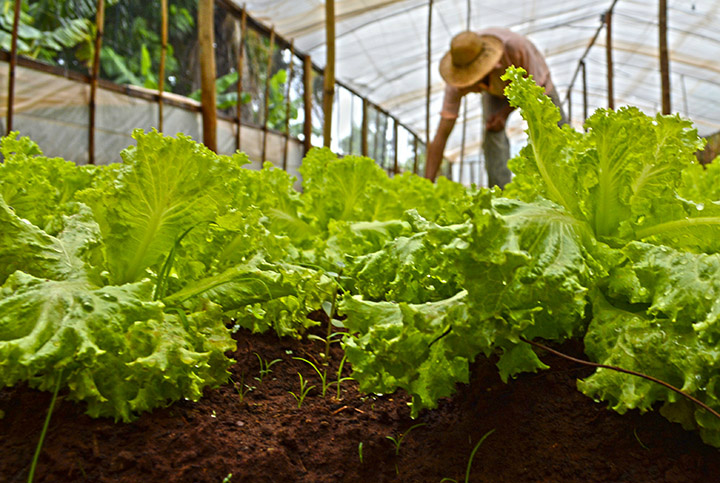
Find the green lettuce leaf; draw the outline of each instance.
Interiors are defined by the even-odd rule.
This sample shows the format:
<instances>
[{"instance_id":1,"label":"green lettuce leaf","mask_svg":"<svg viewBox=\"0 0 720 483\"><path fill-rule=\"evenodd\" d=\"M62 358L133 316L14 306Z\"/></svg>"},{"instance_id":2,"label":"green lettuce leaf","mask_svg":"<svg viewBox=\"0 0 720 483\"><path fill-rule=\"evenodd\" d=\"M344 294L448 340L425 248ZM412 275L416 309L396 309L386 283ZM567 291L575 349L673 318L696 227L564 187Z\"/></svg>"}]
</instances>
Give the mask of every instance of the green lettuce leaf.
<instances>
[{"instance_id":1,"label":"green lettuce leaf","mask_svg":"<svg viewBox=\"0 0 720 483\"><path fill-rule=\"evenodd\" d=\"M146 268L158 264L171 249L177 239L184 231L197 225L214 221L217 214L222 212L240 188L239 182L241 167L247 159L243 157L231 158L219 156L182 134L175 138L165 137L156 132L145 133L137 129L133 134L138 146L128 148L122 153L125 164L112 182L84 191L82 199L90 205L100 226L105 244L109 271L113 283L122 284L138 280L144 276Z\"/></svg>"},{"instance_id":2,"label":"green lettuce leaf","mask_svg":"<svg viewBox=\"0 0 720 483\"><path fill-rule=\"evenodd\" d=\"M347 357L353 368L353 378L357 380L361 391L372 393L392 393L398 388L402 388L412 395L412 417L416 416L421 409L436 407L438 399L453 394L457 382L467 383L469 376L469 361L472 355L459 352L442 336L451 325L467 324L469 316L465 305L466 293L462 292L455 297L438 302L414 305L402 303L365 301L358 297L344 297L340 306L340 312L348 316L344 323L351 335L343 340L343 344Z\"/></svg>"},{"instance_id":3,"label":"green lettuce leaf","mask_svg":"<svg viewBox=\"0 0 720 483\"><path fill-rule=\"evenodd\" d=\"M229 361L223 353L235 347L217 314L206 313L181 318L163 313L163 304L151 301L152 285L147 282L97 288L84 281L52 281L17 272L6 281L0 292L0 387L26 380L33 387L49 391L61 377L62 387L68 387L70 398L86 402L88 414L94 417L107 416L129 421L140 412L183 398L198 400L205 385L218 385L226 380Z\"/></svg>"},{"instance_id":4,"label":"green lettuce leaf","mask_svg":"<svg viewBox=\"0 0 720 483\"><path fill-rule=\"evenodd\" d=\"M61 216L75 213L77 208L73 201L77 192L91 185L100 168L95 166L78 166L74 163L60 158L48 158L43 156L39 147L27 137L18 138L18 133L14 132L0 140L0 149L4 162L0 164L0 194L17 215L27 220L51 234L56 234L62 230Z\"/></svg>"}]
</instances>

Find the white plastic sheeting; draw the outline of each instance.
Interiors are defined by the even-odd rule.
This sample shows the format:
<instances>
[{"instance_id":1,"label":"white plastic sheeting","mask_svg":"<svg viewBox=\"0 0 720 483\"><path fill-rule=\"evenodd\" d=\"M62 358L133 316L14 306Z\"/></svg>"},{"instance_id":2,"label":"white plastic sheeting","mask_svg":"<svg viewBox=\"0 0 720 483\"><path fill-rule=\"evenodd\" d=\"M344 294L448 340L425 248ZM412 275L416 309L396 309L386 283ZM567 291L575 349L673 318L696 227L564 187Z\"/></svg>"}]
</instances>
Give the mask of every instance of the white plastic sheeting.
<instances>
[{"instance_id":1,"label":"white plastic sheeting","mask_svg":"<svg viewBox=\"0 0 720 483\"><path fill-rule=\"evenodd\" d=\"M425 139L428 0L336 0L336 77L398 118ZM595 1L577 0L434 0L432 26L431 135L437 125L444 86L437 67L453 36L466 28L468 20L472 29L494 26L505 27L529 37L544 54L561 97L565 99L579 61L601 23L601 15L613 4L612 0ZM668 0L668 44L670 60L672 110L692 119L702 136L720 131L720 5L717 0ZM658 18L658 0L619 0L614 7L612 19L615 106L635 105L650 115L661 109ZM297 48L310 54L314 62L322 66L325 62L324 27L324 2L320 0L235 0L238 6L245 5L250 15L275 29L287 39L294 39ZM606 36L604 28L586 58L588 87L588 113L607 105ZM468 96L468 107L465 157L478 159L481 139L481 104L479 96ZM583 121L582 78L578 75L571 93L573 124L579 128ZM445 155L453 161L459 158L463 120L461 116L448 143ZM507 128L515 151L524 141L523 125L518 115L512 114Z\"/></svg>"},{"instance_id":2,"label":"white plastic sheeting","mask_svg":"<svg viewBox=\"0 0 720 483\"><path fill-rule=\"evenodd\" d=\"M90 86L86 83L27 67L17 66L14 102L13 130L34 140L47 156L60 157L81 164L88 163L89 110ZM120 152L134 142L131 136L133 130L139 128L147 131L158 125L158 104L152 101L100 88L96 100L95 160L98 165L121 161ZM171 105L165 104L163 118L164 133L171 136L183 133L202 143L202 121L200 112ZM241 135L241 150L249 155L253 168L259 168L262 151L263 130L243 125ZM236 149L236 123L218 119L218 152L231 155ZM266 159L281 167L285 148L285 137L271 131L267 136ZM5 132L8 84L8 64L0 61L0 129ZM287 171L296 176L305 149L300 141L291 138L288 148ZM182 101L188 105L195 102L183 97Z\"/></svg>"}]
</instances>

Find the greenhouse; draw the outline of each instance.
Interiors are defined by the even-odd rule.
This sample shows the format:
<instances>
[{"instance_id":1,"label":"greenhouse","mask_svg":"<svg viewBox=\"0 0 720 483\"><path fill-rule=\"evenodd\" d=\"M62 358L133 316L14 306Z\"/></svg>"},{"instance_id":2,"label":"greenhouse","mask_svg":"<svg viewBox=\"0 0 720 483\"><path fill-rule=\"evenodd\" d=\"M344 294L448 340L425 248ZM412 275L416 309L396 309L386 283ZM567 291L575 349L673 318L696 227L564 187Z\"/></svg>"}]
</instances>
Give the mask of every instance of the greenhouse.
<instances>
[{"instance_id":1,"label":"greenhouse","mask_svg":"<svg viewBox=\"0 0 720 483\"><path fill-rule=\"evenodd\" d=\"M0 482L205 483L273 482L713 483L720 471L720 164L720 4L708 0L494 1L478 0L163 0L152 2L105 0L4 0L0 23Z\"/></svg>"}]
</instances>

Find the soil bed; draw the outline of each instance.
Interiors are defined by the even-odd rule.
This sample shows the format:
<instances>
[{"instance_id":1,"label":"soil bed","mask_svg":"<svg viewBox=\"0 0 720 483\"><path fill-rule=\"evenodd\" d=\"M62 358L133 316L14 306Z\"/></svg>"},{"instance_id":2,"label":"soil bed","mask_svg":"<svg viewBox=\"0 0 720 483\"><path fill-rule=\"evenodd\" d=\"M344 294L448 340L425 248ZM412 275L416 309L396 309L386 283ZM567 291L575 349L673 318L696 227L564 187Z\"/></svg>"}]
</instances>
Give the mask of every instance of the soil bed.
<instances>
[{"instance_id":1,"label":"soil bed","mask_svg":"<svg viewBox=\"0 0 720 483\"><path fill-rule=\"evenodd\" d=\"M317 341L284 339L240 331L232 379L255 387L241 398L232 384L208 391L199 403L184 401L142 416L130 425L84 416L82 405L59 398L36 470L35 482L170 483L306 482L323 483L439 482L447 477L463 483L469 455L482 436L494 429L474 456L469 481L477 483L583 482L706 483L719 481L720 452L700 442L700 438L654 413L618 415L576 391L575 381L593 370L548 354L540 356L552 368L537 374L525 374L506 385L499 380L493 361L482 358L473 365L471 385L458 387L458 394L412 420L405 393L382 396L360 395L353 380L342 384L342 400L336 400L334 384L323 399L319 392L320 379L311 366L292 357L316 358L324 347ZM20 385L0 391L0 409L6 413L0 424L0 482L26 482L29 467L51 396ZM300 408L290 391L300 392L299 373L314 386ZM570 342L558 347L568 354L583 357L580 343ZM259 383L260 356L264 362L280 359ZM342 353L335 348L330 373L333 381ZM405 434L398 452L388 436L398 438L414 425L423 423Z\"/></svg>"}]
</instances>

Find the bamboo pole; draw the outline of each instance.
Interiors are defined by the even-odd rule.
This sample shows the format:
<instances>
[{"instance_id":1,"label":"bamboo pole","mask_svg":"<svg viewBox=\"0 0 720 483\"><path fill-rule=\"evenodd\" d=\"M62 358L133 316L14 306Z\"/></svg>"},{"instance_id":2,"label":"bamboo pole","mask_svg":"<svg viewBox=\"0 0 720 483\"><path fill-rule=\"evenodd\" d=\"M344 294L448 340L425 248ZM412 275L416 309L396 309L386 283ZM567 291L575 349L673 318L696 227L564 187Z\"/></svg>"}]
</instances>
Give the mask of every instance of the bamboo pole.
<instances>
[{"instance_id":1,"label":"bamboo pole","mask_svg":"<svg viewBox=\"0 0 720 483\"><path fill-rule=\"evenodd\" d=\"M397 121L393 117L393 174L396 175L399 173L398 161L398 125Z\"/></svg>"},{"instance_id":2,"label":"bamboo pole","mask_svg":"<svg viewBox=\"0 0 720 483\"><path fill-rule=\"evenodd\" d=\"M168 5L167 0L161 0L161 52L158 79L158 130L163 133L163 100L165 80L166 59L168 39Z\"/></svg>"},{"instance_id":3,"label":"bamboo pole","mask_svg":"<svg viewBox=\"0 0 720 483\"><path fill-rule=\"evenodd\" d=\"M461 148L459 168L459 182L462 183L463 177L464 162L465 152L466 134L467 128L467 106L468 102L467 97L464 97L463 102L463 118L462 133ZM467 0L467 5L466 30L470 32L471 26L471 0Z\"/></svg>"},{"instance_id":4,"label":"bamboo pole","mask_svg":"<svg viewBox=\"0 0 720 483\"><path fill-rule=\"evenodd\" d=\"M355 128L354 121L354 113L355 97L351 92L350 113L350 126L349 149L349 153L354 155L354 126Z\"/></svg>"},{"instance_id":5,"label":"bamboo pole","mask_svg":"<svg viewBox=\"0 0 720 483\"><path fill-rule=\"evenodd\" d=\"M203 132L203 143L211 150L217 152L217 124L216 89L215 81L216 75L214 44L214 0L199 0L198 7L198 38L200 49L201 94Z\"/></svg>"},{"instance_id":6,"label":"bamboo pole","mask_svg":"<svg viewBox=\"0 0 720 483\"><path fill-rule=\"evenodd\" d=\"M587 120L588 114L588 91L587 87L586 66L584 59L581 64L582 91L583 93L582 97L583 99L583 124Z\"/></svg>"},{"instance_id":7,"label":"bamboo pole","mask_svg":"<svg viewBox=\"0 0 720 483\"><path fill-rule=\"evenodd\" d=\"M461 147L459 167L460 173L459 182L462 182L464 162L465 150L466 137L467 123L467 106L468 100L466 95L463 100L463 121L461 141Z\"/></svg>"},{"instance_id":8,"label":"bamboo pole","mask_svg":"<svg viewBox=\"0 0 720 483\"><path fill-rule=\"evenodd\" d=\"M323 111L324 115L323 124L323 145L328 148L331 144L332 122L332 110L334 98L335 80L335 15L334 0L325 0L326 26L326 63L324 75L323 104Z\"/></svg>"},{"instance_id":9,"label":"bamboo pole","mask_svg":"<svg viewBox=\"0 0 720 483\"><path fill-rule=\"evenodd\" d=\"M237 89L236 122L236 136L235 141L237 150L241 150L241 136L242 114L243 73L244 69L244 58L245 42L247 27L247 18L246 7L243 5L241 16L240 31L240 36L237 57L237 70L238 74Z\"/></svg>"},{"instance_id":10,"label":"bamboo pole","mask_svg":"<svg viewBox=\"0 0 720 483\"><path fill-rule=\"evenodd\" d=\"M470 184L473 184L477 178L475 174L475 170L476 164L479 165L479 158L478 161L469 163L469 172Z\"/></svg>"},{"instance_id":11,"label":"bamboo pole","mask_svg":"<svg viewBox=\"0 0 720 483\"><path fill-rule=\"evenodd\" d=\"M368 156L369 151L368 144L368 102L366 98L362 98L362 109L361 132L361 156Z\"/></svg>"},{"instance_id":12,"label":"bamboo pole","mask_svg":"<svg viewBox=\"0 0 720 483\"><path fill-rule=\"evenodd\" d=\"M89 164L95 164L95 135L96 113L96 103L100 63L100 53L104 29L104 16L105 4L104 0L97 0L96 28L96 36L94 46L94 54L91 74L90 89L89 112L88 153L88 160Z\"/></svg>"},{"instance_id":13,"label":"bamboo pole","mask_svg":"<svg viewBox=\"0 0 720 483\"><path fill-rule=\"evenodd\" d=\"M290 59L286 93L285 126L285 141L283 157L283 170L287 170L287 166L290 135L290 122L291 100L290 98L291 94L291 88L294 71L294 39L290 46Z\"/></svg>"},{"instance_id":14,"label":"bamboo pole","mask_svg":"<svg viewBox=\"0 0 720 483\"><path fill-rule=\"evenodd\" d=\"M415 135L413 135L413 144L414 156L413 173L417 174L418 172L419 159L418 152L418 137Z\"/></svg>"},{"instance_id":15,"label":"bamboo pole","mask_svg":"<svg viewBox=\"0 0 720 483\"><path fill-rule=\"evenodd\" d=\"M426 131L426 150L430 143L430 108L431 86L431 77L432 69L431 65L432 59L431 60L432 46L431 38L432 26L432 14L433 0L429 0L427 34L427 72L426 95L426 121L425 125ZM442 164L442 156L440 162Z\"/></svg>"},{"instance_id":16,"label":"bamboo pole","mask_svg":"<svg viewBox=\"0 0 720 483\"><path fill-rule=\"evenodd\" d=\"M306 55L303 60L303 73L304 95L304 124L303 128L304 136L304 147L305 155L312 148L312 95L313 91L312 84L312 64L310 55Z\"/></svg>"},{"instance_id":17,"label":"bamboo pole","mask_svg":"<svg viewBox=\"0 0 720 483\"><path fill-rule=\"evenodd\" d=\"M373 158L377 163L379 157L380 151L379 144L380 144L378 139L380 131L380 111L376 109L375 112L375 128L373 150ZM384 160L380 160L379 165L384 168Z\"/></svg>"},{"instance_id":18,"label":"bamboo pole","mask_svg":"<svg viewBox=\"0 0 720 483\"><path fill-rule=\"evenodd\" d=\"M659 46L661 82L662 114L671 114L670 78L669 67L669 57L667 43L667 0L659 0Z\"/></svg>"},{"instance_id":19,"label":"bamboo pole","mask_svg":"<svg viewBox=\"0 0 720 483\"><path fill-rule=\"evenodd\" d=\"M8 134L12 131L13 123L14 97L17 59L17 53L18 31L21 6L21 0L15 0L11 42L11 46L9 67L8 94L6 130L6 134Z\"/></svg>"},{"instance_id":20,"label":"bamboo pole","mask_svg":"<svg viewBox=\"0 0 720 483\"><path fill-rule=\"evenodd\" d=\"M275 31L273 26L271 29L270 36L269 49L267 57L264 93L263 120L263 127L262 150L261 159L264 163L266 160L266 154L268 131L269 104L270 88L270 80L272 65L272 59L274 51L275 37Z\"/></svg>"},{"instance_id":21,"label":"bamboo pole","mask_svg":"<svg viewBox=\"0 0 720 483\"><path fill-rule=\"evenodd\" d=\"M610 8L605 14L606 36L606 51L607 73L607 84L608 106L610 109L614 109L614 80L612 52L612 11Z\"/></svg>"}]
</instances>

